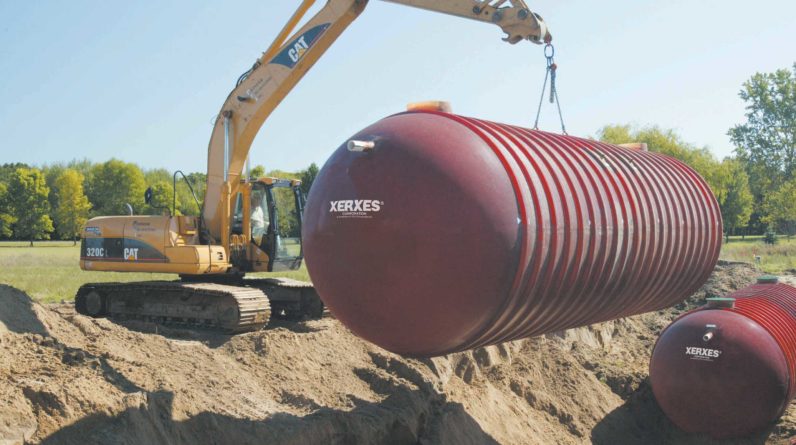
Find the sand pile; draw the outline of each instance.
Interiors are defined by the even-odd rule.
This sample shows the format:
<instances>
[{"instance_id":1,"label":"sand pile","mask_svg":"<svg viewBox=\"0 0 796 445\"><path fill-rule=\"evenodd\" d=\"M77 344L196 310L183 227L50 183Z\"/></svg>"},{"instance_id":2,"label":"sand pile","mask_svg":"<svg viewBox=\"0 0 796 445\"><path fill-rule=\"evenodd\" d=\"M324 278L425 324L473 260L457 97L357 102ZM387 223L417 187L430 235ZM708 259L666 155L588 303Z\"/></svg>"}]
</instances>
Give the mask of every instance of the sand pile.
<instances>
[{"instance_id":1,"label":"sand pile","mask_svg":"<svg viewBox=\"0 0 796 445\"><path fill-rule=\"evenodd\" d=\"M40 306L12 287L0 286L0 444L31 443L157 443L172 444L215 443L341 444L364 443L427 444L552 444L713 443L707 439L682 435L665 419L652 398L646 375L650 350L660 329L679 313L703 300L706 293L723 294L752 282L757 274L746 265L719 265L710 282L690 300L676 308L541 337L428 360L404 359L356 338L332 317L299 323L275 323L266 330L232 337L213 333L172 330L147 323L117 323L78 316L69 305ZM796 410L792 410L770 433L736 443L785 443L796 430Z\"/></svg>"}]
</instances>

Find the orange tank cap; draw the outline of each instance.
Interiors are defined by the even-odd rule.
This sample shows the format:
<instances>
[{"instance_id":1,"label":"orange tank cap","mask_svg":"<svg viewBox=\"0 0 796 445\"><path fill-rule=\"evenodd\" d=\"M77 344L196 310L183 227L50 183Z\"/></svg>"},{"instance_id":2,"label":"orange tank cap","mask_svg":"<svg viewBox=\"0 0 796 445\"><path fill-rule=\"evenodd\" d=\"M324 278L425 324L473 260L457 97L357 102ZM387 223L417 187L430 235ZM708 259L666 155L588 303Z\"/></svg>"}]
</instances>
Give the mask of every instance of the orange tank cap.
<instances>
[{"instance_id":1,"label":"orange tank cap","mask_svg":"<svg viewBox=\"0 0 796 445\"><path fill-rule=\"evenodd\" d=\"M452 113L452 107L450 103L446 101L423 101L419 102L412 102L407 105L407 111L434 111L448 113Z\"/></svg>"}]
</instances>

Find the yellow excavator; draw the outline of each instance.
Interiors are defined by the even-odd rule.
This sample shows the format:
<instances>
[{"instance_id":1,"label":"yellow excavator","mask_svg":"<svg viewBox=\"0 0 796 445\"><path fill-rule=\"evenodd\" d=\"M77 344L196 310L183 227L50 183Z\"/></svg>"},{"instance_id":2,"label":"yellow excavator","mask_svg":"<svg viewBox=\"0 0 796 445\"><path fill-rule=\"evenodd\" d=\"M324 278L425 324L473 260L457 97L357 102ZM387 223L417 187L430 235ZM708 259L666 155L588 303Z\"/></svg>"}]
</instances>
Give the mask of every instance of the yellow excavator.
<instances>
[{"instance_id":1,"label":"yellow excavator","mask_svg":"<svg viewBox=\"0 0 796 445\"><path fill-rule=\"evenodd\" d=\"M93 283L82 286L75 297L77 312L95 317L106 316L239 332L259 329L268 323L271 314L288 317L319 317L323 310L322 302L309 284L283 279L244 279L245 273L293 270L299 268L303 258L300 234L304 200L299 181L270 178L253 179L242 174L253 140L266 119L315 63L367 6L369 0L330 0L298 30L295 30L316 0L304 0L271 45L247 72L242 74L217 115L208 149L207 181L204 201L200 216L177 215L175 206L168 210L168 216L117 215L90 219L83 230L80 263L82 270L101 271L178 273L182 280L129 283ZM538 44L551 41L545 22L521 0L384 0L390 2L494 24L506 33L504 40L513 44L526 40ZM149 189L145 197L148 204L152 202L152 193ZM283 224L289 218L294 224ZM178 172L174 176L175 191Z\"/></svg>"}]
</instances>

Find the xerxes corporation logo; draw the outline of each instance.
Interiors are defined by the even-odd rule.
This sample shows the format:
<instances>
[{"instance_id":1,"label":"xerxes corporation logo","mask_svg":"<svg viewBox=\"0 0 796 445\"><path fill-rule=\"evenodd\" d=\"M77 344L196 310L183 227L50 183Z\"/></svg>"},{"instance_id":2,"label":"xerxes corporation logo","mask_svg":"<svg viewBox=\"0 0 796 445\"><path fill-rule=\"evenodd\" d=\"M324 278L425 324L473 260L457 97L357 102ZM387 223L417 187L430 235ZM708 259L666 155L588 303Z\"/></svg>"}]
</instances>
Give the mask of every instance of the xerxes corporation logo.
<instances>
[{"instance_id":1,"label":"xerxes corporation logo","mask_svg":"<svg viewBox=\"0 0 796 445\"><path fill-rule=\"evenodd\" d=\"M378 200L338 200L329 202L330 205L329 212L333 214L338 218L362 218L366 219L371 218L376 214L381 211L384 206L384 201Z\"/></svg>"},{"instance_id":2,"label":"xerxes corporation logo","mask_svg":"<svg viewBox=\"0 0 796 445\"><path fill-rule=\"evenodd\" d=\"M712 361L720 357L722 351L717 349L713 349L696 347L686 347L686 355L692 359L706 361Z\"/></svg>"}]
</instances>

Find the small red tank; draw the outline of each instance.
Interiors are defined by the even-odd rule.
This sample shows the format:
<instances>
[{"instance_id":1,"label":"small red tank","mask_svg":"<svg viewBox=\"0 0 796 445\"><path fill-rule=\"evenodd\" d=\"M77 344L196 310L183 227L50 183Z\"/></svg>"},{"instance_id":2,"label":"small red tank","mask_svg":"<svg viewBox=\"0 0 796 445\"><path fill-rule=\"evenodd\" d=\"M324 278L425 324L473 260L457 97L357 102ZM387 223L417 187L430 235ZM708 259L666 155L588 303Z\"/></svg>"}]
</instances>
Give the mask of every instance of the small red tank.
<instances>
[{"instance_id":1,"label":"small red tank","mask_svg":"<svg viewBox=\"0 0 796 445\"><path fill-rule=\"evenodd\" d=\"M654 395L663 411L678 427L687 432L708 434L719 439L745 436L771 426L782 414L796 393L796 288L778 283L774 277L762 279L756 284L731 294L726 298L709 300L708 305L681 316L663 331L654 349L650 365L650 379Z\"/></svg>"},{"instance_id":2,"label":"small red tank","mask_svg":"<svg viewBox=\"0 0 796 445\"><path fill-rule=\"evenodd\" d=\"M722 231L719 207L704 179L681 162L660 154L438 112L427 111L398 114L384 119L356 134L333 154L314 181L305 211L303 234L306 262L315 287L334 315L356 334L388 350L410 356L434 356L660 309L681 301L704 283L718 260Z\"/></svg>"}]
</instances>

